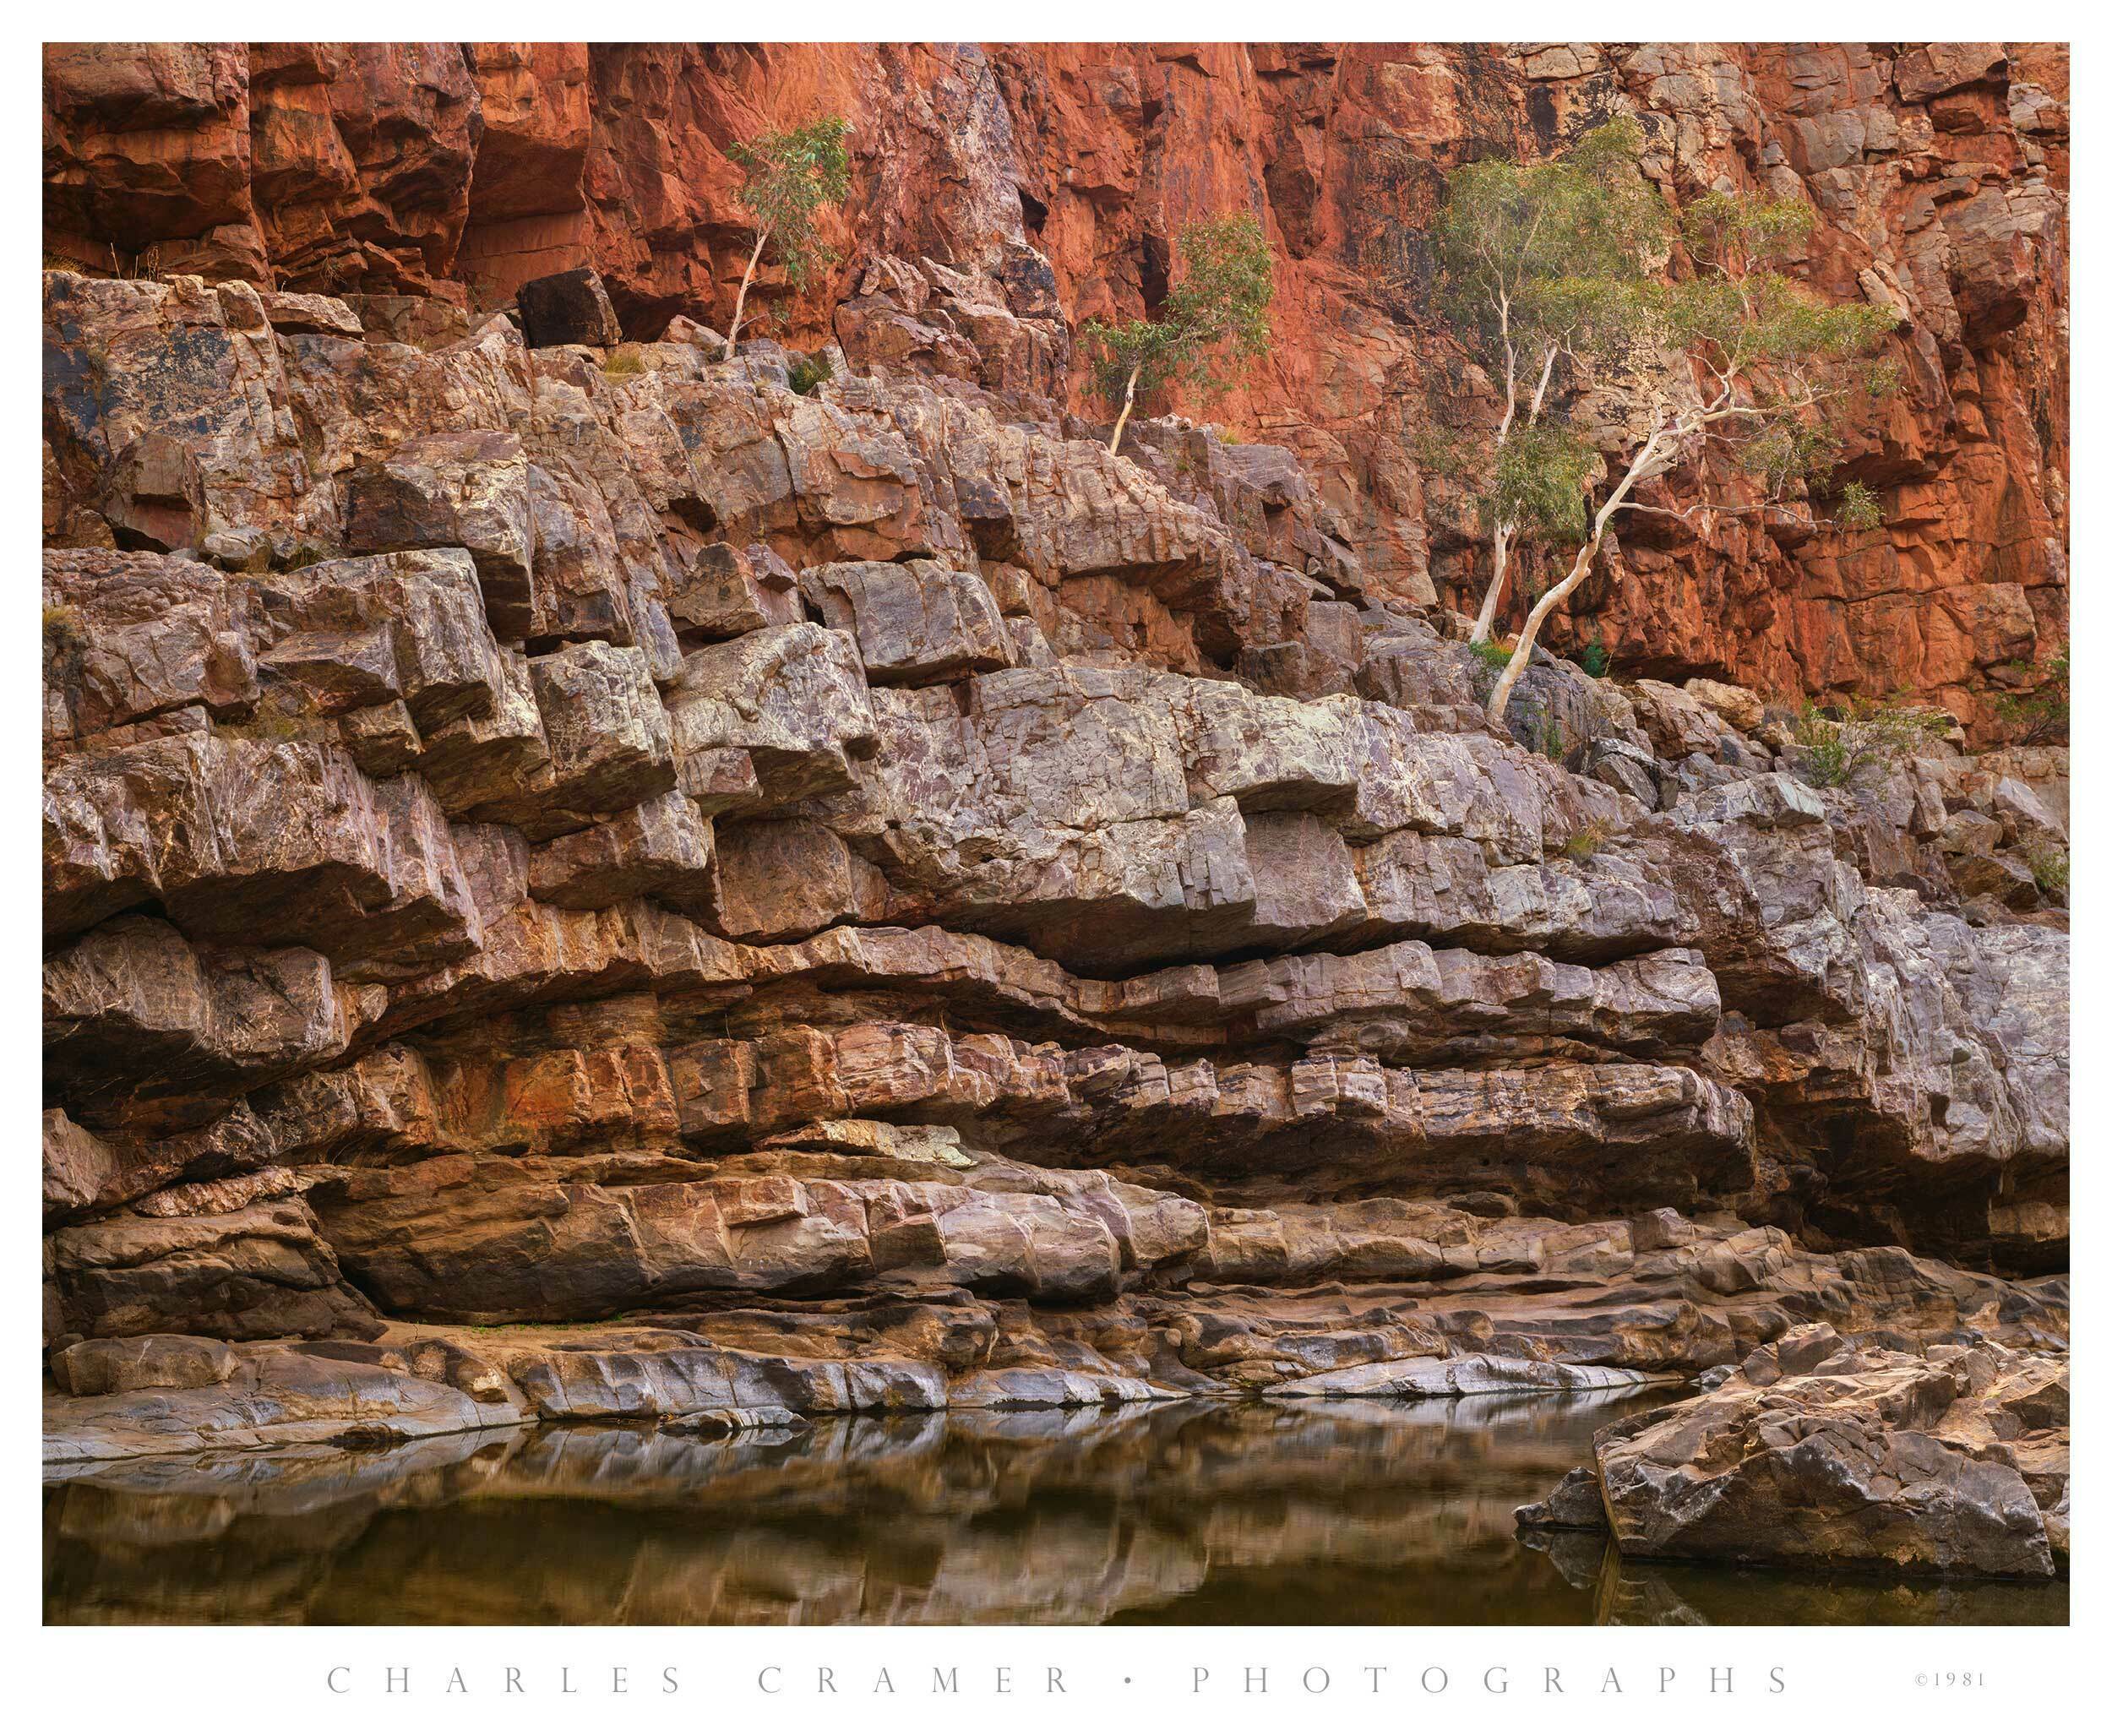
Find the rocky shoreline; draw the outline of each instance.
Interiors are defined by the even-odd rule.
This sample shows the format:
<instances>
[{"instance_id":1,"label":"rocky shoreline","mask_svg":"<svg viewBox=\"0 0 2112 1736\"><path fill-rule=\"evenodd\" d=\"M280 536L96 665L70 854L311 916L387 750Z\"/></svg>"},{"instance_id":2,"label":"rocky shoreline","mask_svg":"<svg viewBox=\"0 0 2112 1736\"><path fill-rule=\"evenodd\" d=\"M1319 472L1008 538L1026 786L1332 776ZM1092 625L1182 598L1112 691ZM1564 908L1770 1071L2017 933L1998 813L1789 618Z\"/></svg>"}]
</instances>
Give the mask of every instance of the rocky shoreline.
<instances>
[{"instance_id":1,"label":"rocky shoreline","mask_svg":"<svg viewBox=\"0 0 2112 1736\"><path fill-rule=\"evenodd\" d=\"M1263 440L1141 416L1113 457L1080 416L1070 351L1089 276L993 124L944 249L879 215L798 354L769 337L727 348L688 301L650 295L635 261L550 260L476 297L446 267L445 226L357 247L322 197L308 239L222 213L189 269L121 271L46 259L43 558L46 1469L53 1479L220 1451L412 1448L494 1428L650 1424L671 1436L781 1430L797 1419L1708 1389L1603 1433L1531 1526L1595 1526L1625 1555L2050 1579L2066 1570L2068 1260L2067 748L2025 738L1994 697L2065 610L2065 433L2027 440L2057 276L2048 153L2066 107L1997 52L1937 66L1861 57L1838 91L1896 118L1850 169L1811 167L1816 95L1783 102L1772 61L1738 71L1778 169L1837 216L1840 178L1924 185L1948 215L1892 237L1861 279L1830 216L1814 264L1828 292L1897 295L1921 371L1912 400L1845 460L1885 484L1906 528L1811 530L1745 553L1637 530L1604 612L1614 667L1541 653L1502 717L1434 577L1471 574L1470 541L1396 442L1353 478L1315 423ZM1790 699L1762 694L1823 612L1815 597L1963 570L1890 618L1952 720L1853 777L1813 781ZM141 195L93 46L47 56L47 169L68 236L169 207ZM1738 157L1684 75L1432 52L1502 88L1521 124L1543 86L1640 104L1696 150L1643 161L1680 198L1693 163ZM124 62L126 78L211 73L156 150L205 152L240 104L343 69L214 52ZM1638 577L1731 572L1739 596L1784 600L1705 647L1684 629L1654 649L1629 629ZM1386 352L1445 362L1412 307L1374 290ZM1979 463L1999 444L2032 471L1995 491ZM497 183L443 151L466 211ZM532 77L500 153L536 132Z\"/></svg>"}]
</instances>

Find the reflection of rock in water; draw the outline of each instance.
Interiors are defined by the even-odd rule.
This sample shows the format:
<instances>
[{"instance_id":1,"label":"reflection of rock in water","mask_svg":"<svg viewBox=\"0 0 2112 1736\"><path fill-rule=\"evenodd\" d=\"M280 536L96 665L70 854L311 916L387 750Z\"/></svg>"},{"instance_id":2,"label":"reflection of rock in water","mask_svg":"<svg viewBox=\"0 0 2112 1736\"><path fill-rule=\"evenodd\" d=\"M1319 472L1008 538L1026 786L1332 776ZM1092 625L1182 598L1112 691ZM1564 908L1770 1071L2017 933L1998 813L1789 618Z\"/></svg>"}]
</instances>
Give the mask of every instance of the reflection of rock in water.
<instances>
[{"instance_id":1,"label":"reflection of rock in water","mask_svg":"<svg viewBox=\"0 0 2112 1736\"><path fill-rule=\"evenodd\" d=\"M1238 1407L1186 1403L1097 1411L953 1413L827 1421L800 1432L717 1440L633 1429L574 1428L434 1439L371 1455L292 1452L122 1463L54 1485L46 1494L46 1614L51 1621L754 1622L1511 1621L1829 1619L1834 1594L1771 1578L1718 1592L1711 1576L1644 1575L1601 1561L1598 1538L1556 1538L1552 1554L1518 1546L1511 1509L1576 1460L1596 1425L1652 1401L1625 1394L1608 1401L1499 1396L1407 1406L1374 1402ZM1937 1619L2042 1620L2031 1590L2009 1614L1945 1614ZM1905 1603L1869 1619L1929 1619Z\"/></svg>"},{"instance_id":2,"label":"reflection of rock in water","mask_svg":"<svg viewBox=\"0 0 2112 1736\"><path fill-rule=\"evenodd\" d=\"M1603 1532L1544 1532L1521 1534L1524 1547L1544 1554L1570 1586L1592 1593L1593 1623L1615 1625L1788 1624L2030 1624L2067 1621L2067 1586L1964 1579L1901 1578L1679 1565L1624 1558Z\"/></svg>"}]
</instances>

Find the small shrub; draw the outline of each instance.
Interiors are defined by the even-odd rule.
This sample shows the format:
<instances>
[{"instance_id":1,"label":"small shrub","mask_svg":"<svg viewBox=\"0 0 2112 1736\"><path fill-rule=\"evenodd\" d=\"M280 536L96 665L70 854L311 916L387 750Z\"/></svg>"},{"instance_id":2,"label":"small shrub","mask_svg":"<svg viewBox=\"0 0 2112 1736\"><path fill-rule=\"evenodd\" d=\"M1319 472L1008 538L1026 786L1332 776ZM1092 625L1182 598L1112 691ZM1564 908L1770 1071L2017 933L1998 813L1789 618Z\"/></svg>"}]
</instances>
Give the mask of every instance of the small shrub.
<instances>
[{"instance_id":1,"label":"small shrub","mask_svg":"<svg viewBox=\"0 0 2112 1736\"><path fill-rule=\"evenodd\" d=\"M825 383L833 378L833 366L825 351L794 356L788 368L788 380L792 391L801 396L810 396Z\"/></svg>"},{"instance_id":2,"label":"small shrub","mask_svg":"<svg viewBox=\"0 0 2112 1736\"><path fill-rule=\"evenodd\" d=\"M1485 702L1509 663L1511 654L1509 649L1491 640L1471 642L1467 647L1472 657L1468 671L1472 688L1478 702Z\"/></svg>"},{"instance_id":3,"label":"small shrub","mask_svg":"<svg viewBox=\"0 0 2112 1736\"><path fill-rule=\"evenodd\" d=\"M1836 500L1836 520L1841 527L1852 531L1877 529L1884 521L1881 506L1875 493L1864 483L1851 481L1843 486Z\"/></svg>"},{"instance_id":4,"label":"small shrub","mask_svg":"<svg viewBox=\"0 0 2112 1736\"><path fill-rule=\"evenodd\" d=\"M602 372L606 377L618 378L638 376L645 371L642 356L635 348L626 346L613 351L603 365Z\"/></svg>"},{"instance_id":5,"label":"small shrub","mask_svg":"<svg viewBox=\"0 0 2112 1736\"><path fill-rule=\"evenodd\" d=\"M1818 789L1844 787L1850 781L1851 767L1847 743L1827 727L1830 721L1810 710L1799 721L1792 758L1803 781Z\"/></svg>"},{"instance_id":6,"label":"small shrub","mask_svg":"<svg viewBox=\"0 0 2112 1736\"><path fill-rule=\"evenodd\" d=\"M1581 863L1590 860L1611 838L1611 830L1599 822L1591 822L1568 837L1560 846L1560 854L1570 862Z\"/></svg>"},{"instance_id":7,"label":"small shrub","mask_svg":"<svg viewBox=\"0 0 2112 1736\"><path fill-rule=\"evenodd\" d=\"M1469 650L1484 666L1493 670L1500 671L1508 665L1511 654L1511 649L1493 640L1481 640L1470 644Z\"/></svg>"},{"instance_id":8,"label":"small shrub","mask_svg":"<svg viewBox=\"0 0 2112 1736\"><path fill-rule=\"evenodd\" d=\"M44 643L54 652L63 654L79 643L82 639L80 614L74 607L65 604L45 604L42 612L42 630Z\"/></svg>"},{"instance_id":9,"label":"small shrub","mask_svg":"<svg viewBox=\"0 0 2112 1736\"><path fill-rule=\"evenodd\" d=\"M1610 660L1602 637L1595 634L1592 641L1582 651L1578 660L1579 666L1587 675L1595 679L1603 679L1608 673Z\"/></svg>"},{"instance_id":10,"label":"small shrub","mask_svg":"<svg viewBox=\"0 0 2112 1736\"><path fill-rule=\"evenodd\" d=\"M2026 863L2041 893L2065 905L2068 900L2070 880L2070 859L2067 852L2049 846L2039 846L2026 850Z\"/></svg>"},{"instance_id":11,"label":"small shrub","mask_svg":"<svg viewBox=\"0 0 2112 1736\"><path fill-rule=\"evenodd\" d=\"M1800 776L1815 788L1845 788L1870 773L1886 773L1902 759L1920 750L1942 727L1940 718L1903 705L1853 699L1832 716L1814 704L1804 705L1794 727L1791 758Z\"/></svg>"},{"instance_id":12,"label":"small shrub","mask_svg":"<svg viewBox=\"0 0 2112 1736\"><path fill-rule=\"evenodd\" d=\"M1543 756L1559 764L1564 759L1568 750L1565 733L1559 719L1548 716L1542 718L1536 731L1536 749Z\"/></svg>"},{"instance_id":13,"label":"small shrub","mask_svg":"<svg viewBox=\"0 0 2112 1736\"><path fill-rule=\"evenodd\" d=\"M2069 650L2065 645L2044 672L2032 665L2008 665L2008 673L2021 684L2038 678L2039 684L2029 693L2000 694L1994 702L1996 714L2015 732L2022 743L2030 744L2066 739L2069 727Z\"/></svg>"}]
</instances>

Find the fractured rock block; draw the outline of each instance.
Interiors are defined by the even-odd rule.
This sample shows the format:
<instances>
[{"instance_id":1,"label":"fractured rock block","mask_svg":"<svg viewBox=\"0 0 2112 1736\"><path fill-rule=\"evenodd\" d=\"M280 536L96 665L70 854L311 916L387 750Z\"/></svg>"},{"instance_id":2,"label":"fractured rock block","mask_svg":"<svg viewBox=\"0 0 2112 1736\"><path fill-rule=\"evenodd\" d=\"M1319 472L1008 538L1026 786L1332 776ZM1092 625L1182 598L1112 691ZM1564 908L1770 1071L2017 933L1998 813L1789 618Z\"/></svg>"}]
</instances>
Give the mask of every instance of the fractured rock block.
<instances>
[{"instance_id":1,"label":"fractured rock block","mask_svg":"<svg viewBox=\"0 0 2112 1736\"><path fill-rule=\"evenodd\" d=\"M550 809L581 814L617 814L674 787L674 747L667 730L667 716L643 651L591 640L527 661L549 750L549 786L537 793ZM520 823L531 839L560 829L548 815L531 815Z\"/></svg>"},{"instance_id":2,"label":"fractured rock block","mask_svg":"<svg viewBox=\"0 0 2112 1736\"><path fill-rule=\"evenodd\" d=\"M799 939L844 920L885 921L889 892L881 872L853 853L836 834L811 820L749 822L721 829L713 876L712 926L731 939L761 944Z\"/></svg>"},{"instance_id":3,"label":"fractured rock block","mask_svg":"<svg viewBox=\"0 0 2112 1736\"><path fill-rule=\"evenodd\" d=\"M402 700L419 730L434 730L459 716L488 714L504 678L487 618L477 572L460 548L449 548L335 560L251 581L255 603L259 663L269 674L301 687L322 710L332 712Z\"/></svg>"},{"instance_id":4,"label":"fractured rock block","mask_svg":"<svg viewBox=\"0 0 2112 1736\"><path fill-rule=\"evenodd\" d=\"M2056 1570L2049 1523L2034 1488L2066 1489L2066 1429L2022 1450L1995 1447L2002 1430L1994 1418L2013 1390L2045 1388L2064 1363L1986 1346L1968 1351L1952 1346L1923 1358L1886 1351L1839 1352L1810 1373L1755 1385L1737 1375L1712 1392L1652 1416L1645 1426L1608 1431L1598 1444L1596 1472L1614 1539L1625 1552L1651 1558L1837 1565L2047 1579Z\"/></svg>"},{"instance_id":5,"label":"fractured rock block","mask_svg":"<svg viewBox=\"0 0 2112 1736\"><path fill-rule=\"evenodd\" d=\"M743 548L726 543L707 543L698 549L686 573L672 585L664 601L684 648L772 628L795 625L803 620L797 575L766 544L752 544Z\"/></svg>"},{"instance_id":6,"label":"fractured rock block","mask_svg":"<svg viewBox=\"0 0 2112 1736\"><path fill-rule=\"evenodd\" d=\"M679 912L705 919L711 910L715 841L712 824L688 795L671 789L596 825L538 845L529 854L530 895L545 903L574 909L598 909L633 898L650 895Z\"/></svg>"},{"instance_id":7,"label":"fractured rock block","mask_svg":"<svg viewBox=\"0 0 2112 1736\"><path fill-rule=\"evenodd\" d=\"M903 562L848 562L808 569L798 576L801 591L821 611L825 624L852 634L869 682L912 684L1008 666L1013 660L1010 645L994 600L978 574L955 570L930 560Z\"/></svg>"},{"instance_id":8,"label":"fractured rock block","mask_svg":"<svg viewBox=\"0 0 2112 1736\"><path fill-rule=\"evenodd\" d=\"M373 1337L381 1331L371 1305L346 1282L306 1201L292 1197L262 1201L219 1215L155 1218L122 1214L57 1232L49 1238L52 1263L68 1329L88 1338L131 1337L147 1333L194 1333L218 1339Z\"/></svg>"},{"instance_id":9,"label":"fractured rock block","mask_svg":"<svg viewBox=\"0 0 2112 1736\"><path fill-rule=\"evenodd\" d=\"M446 1146L433 1080L422 1056L406 1046L391 1044L371 1050L346 1066L307 1072L252 1093L251 1106L273 1140L276 1162L356 1162L378 1155L425 1156Z\"/></svg>"},{"instance_id":10,"label":"fractured rock block","mask_svg":"<svg viewBox=\"0 0 2112 1736\"><path fill-rule=\"evenodd\" d=\"M667 696L676 754L685 767L683 787L696 795L686 768L695 759L715 770L722 762L710 757L730 748L745 753L758 783L757 797L736 805L743 811L772 807L847 788L852 759L868 758L879 743L874 716L855 644L846 634L803 623L755 633L688 653L681 675Z\"/></svg>"},{"instance_id":11,"label":"fractured rock block","mask_svg":"<svg viewBox=\"0 0 2112 1736\"><path fill-rule=\"evenodd\" d=\"M585 481L537 465L528 467L528 499L534 541L534 571L526 635L531 650L553 649L567 639L603 639L627 646L639 641L634 612L630 571L607 506L598 490Z\"/></svg>"},{"instance_id":12,"label":"fractured rock block","mask_svg":"<svg viewBox=\"0 0 2112 1736\"><path fill-rule=\"evenodd\" d=\"M46 550L44 554L45 671L52 697L46 708L46 737L88 737L195 702L221 714L253 701L258 694L253 623L247 591L208 566L171 557L97 550Z\"/></svg>"},{"instance_id":13,"label":"fractured rock block","mask_svg":"<svg viewBox=\"0 0 2112 1736\"><path fill-rule=\"evenodd\" d=\"M532 349L575 344L605 349L622 342L621 327L597 272L590 267L582 267L524 281L515 293L527 345Z\"/></svg>"},{"instance_id":14,"label":"fractured rock block","mask_svg":"<svg viewBox=\"0 0 2112 1736\"><path fill-rule=\"evenodd\" d=\"M357 552L420 549L466 549L472 560L491 629L502 639L518 641L529 631L534 544L529 495L529 467L516 435L502 432L423 433L403 443L384 460L351 472L343 483L346 545Z\"/></svg>"},{"instance_id":15,"label":"fractured rock block","mask_svg":"<svg viewBox=\"0 0 2112 1736\"><path fill-rule=\"evenodd\" d=\"M355 992L337 988L326 958L306 949L223 950L204 960L170 924L142 917L123 917L103 924L45 962L44 1002L46 1078L77 1117L98 1128L128 1126L154 1132L195 1126L213 1118L242 1091L325 1061L344 1050L363 1004Z\"/></svg>"}]
</instances>

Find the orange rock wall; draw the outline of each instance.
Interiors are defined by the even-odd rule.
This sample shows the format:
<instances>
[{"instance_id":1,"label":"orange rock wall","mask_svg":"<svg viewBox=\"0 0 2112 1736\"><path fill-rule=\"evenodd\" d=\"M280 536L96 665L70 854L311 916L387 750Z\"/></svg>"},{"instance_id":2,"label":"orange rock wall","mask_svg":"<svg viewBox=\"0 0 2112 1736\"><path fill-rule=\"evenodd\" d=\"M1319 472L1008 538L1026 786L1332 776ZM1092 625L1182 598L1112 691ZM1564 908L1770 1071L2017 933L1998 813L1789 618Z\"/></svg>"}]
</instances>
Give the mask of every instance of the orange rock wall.
<instances>
[{"instance_id":1,"label":"orange rock wall","mask_svg":"<svg viewBox=\"0 0 2112 1736\"><path fill-rule=\"evenodd\" d=\"M758 332L812 346L876 253L1006 270L1044 255L1070 319L1146 311L1166 283L1172 239L1189 219L1237 205L1261 214L1279 254L1276 354L1239 392L1195 412L1299 451L1354 531L1371 591L1408 601L1471 603L1479 582L1464 503L1420 473L1413 454L1432 407L1486 389L1430 324L1425 225L1448 167L1483 152L1545 152L1615 111L1638 114L1653 142L1645 168L1675 200L1726 185L1803 193L1824 218L1804 266L1816 286L1900 310L1903 389L1851 432L1843 471L1879 490L1888 523L1866 533L1771 530L1747 514L1637 518L1552 637L1560 647L1600 637L1625 673L1723 678L1771 693L1912 692L1949 706L1984 737L2004 732L1993 697L2066 644L2067 509L2066 53L2047 46L936 46L56 45L46 52L46 253L120 275L192 271L313 291L427 294L488 306L530 277L589 262L602 272L629 335L651 336L677 312L724 325L748 250L727 142L821 109L852 121L856 191L832 231L841 258L797 297L765 277ZM1672 478L1660 504L1694 498L1692 476ZM1723 476L1710 493L1735 504L1742 483Z\"/></svg>"}]
</instances>

